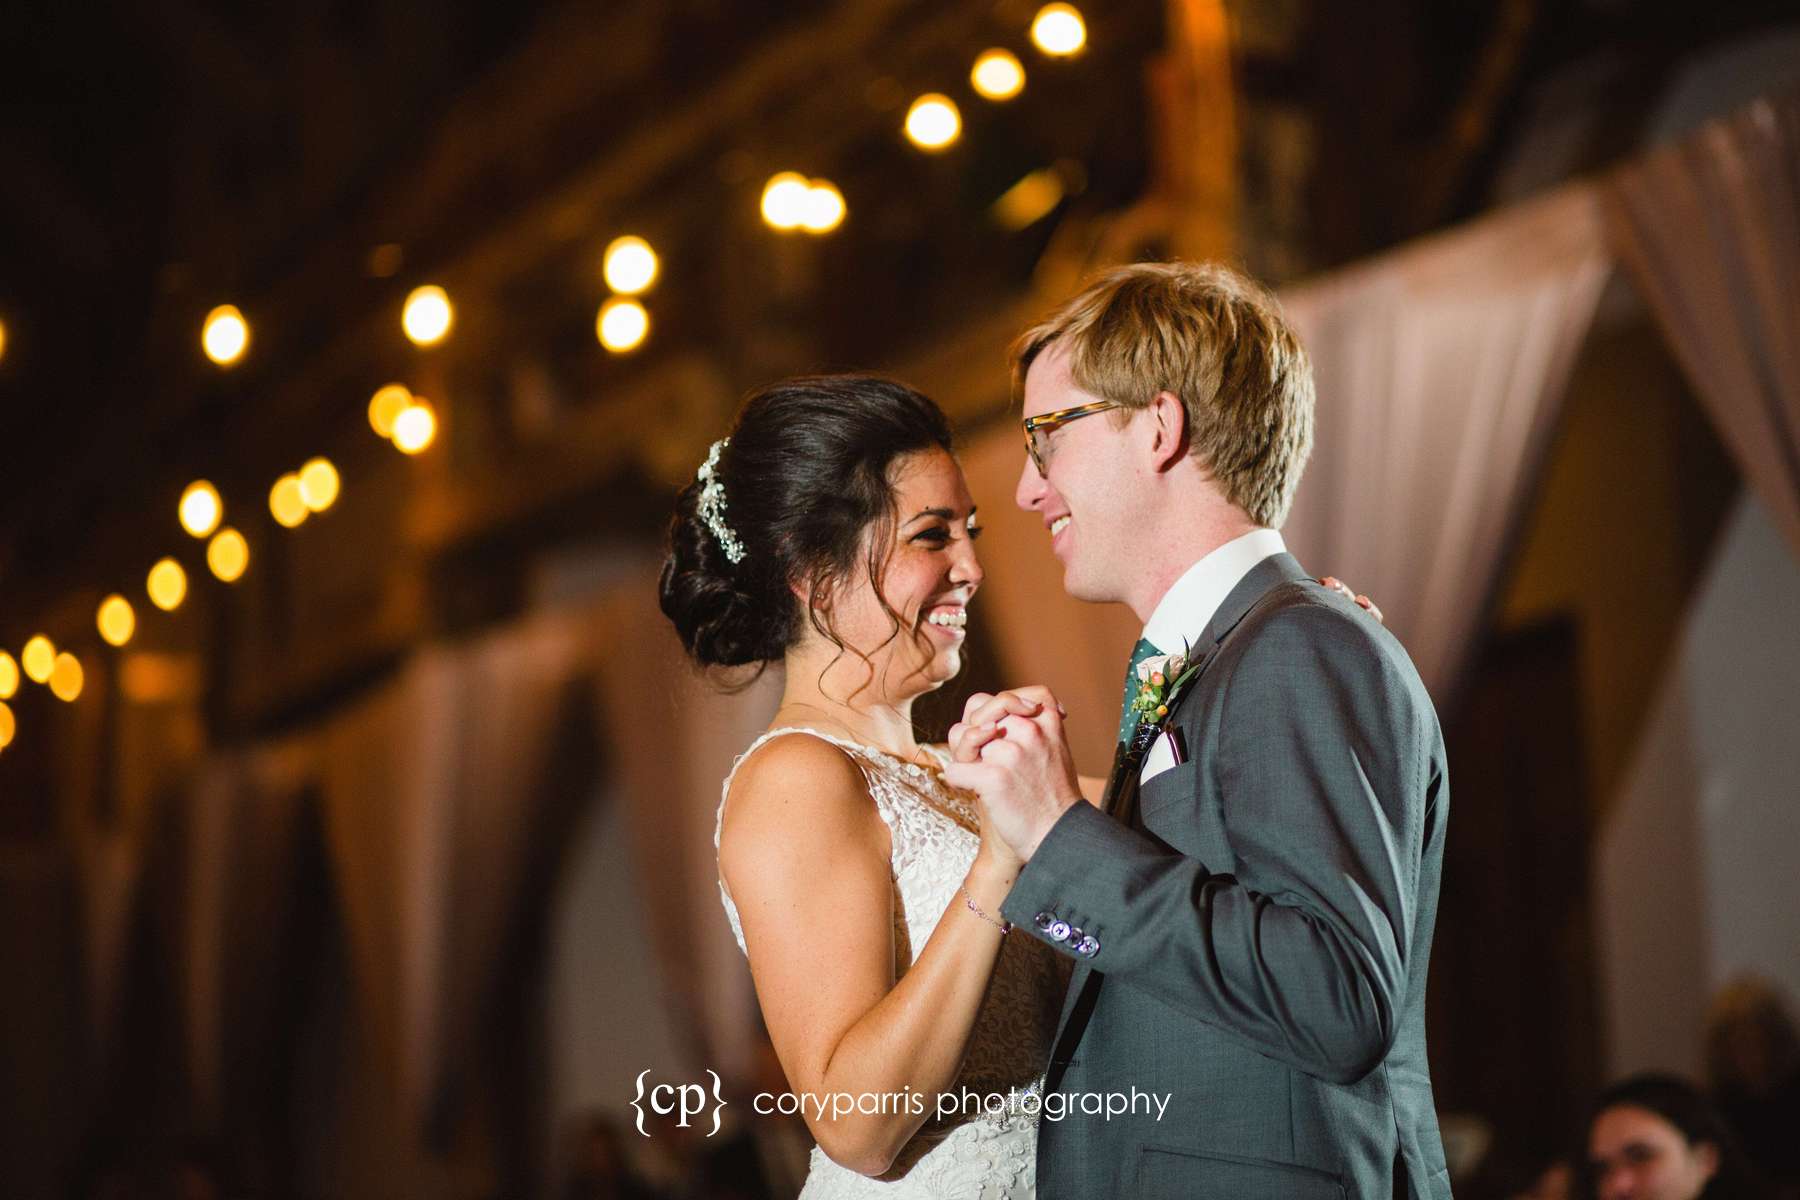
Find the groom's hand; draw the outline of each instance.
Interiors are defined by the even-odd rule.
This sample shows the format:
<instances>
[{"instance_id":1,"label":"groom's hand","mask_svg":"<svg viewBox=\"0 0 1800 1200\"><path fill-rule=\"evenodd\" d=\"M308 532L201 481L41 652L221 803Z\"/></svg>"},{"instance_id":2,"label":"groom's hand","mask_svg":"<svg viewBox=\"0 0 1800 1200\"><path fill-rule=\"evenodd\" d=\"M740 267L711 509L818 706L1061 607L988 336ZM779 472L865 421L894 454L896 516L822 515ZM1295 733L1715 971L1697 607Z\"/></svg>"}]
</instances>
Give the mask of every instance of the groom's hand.
<instances>
[{"instance_id":1,"label":"groom's hand","mask_svg":"<svg viewBox=\"0 0 1800 1200\"><path fill-rule=\"evenodd\" d=\"M1071 805L1081 802L1079 785L1063 728L1061 707L1046 689L1036 688L972 700L964 722L952 732L953 760L945 769L946 782L977 794L991 829L1023 860L1028 860L1051 827Z\"/></svg>"},{"instance_id":2,"label":"groom's hand","mask_svg":"<svg viewBox=\"0 0 1800 1200\"><path fill-rule=\"evenodd\" d=\"M1066 717L1066 712L1047 687L1036 685L1004 691L998 694L974 693L966 701L963 719L950 727L947 739L952 758L958 762L976 762L982 747L1002 734L998 723L1007 715L1035 717L1047 707L1055 709L1059 717Z\"/></svg>"}]
</instances>

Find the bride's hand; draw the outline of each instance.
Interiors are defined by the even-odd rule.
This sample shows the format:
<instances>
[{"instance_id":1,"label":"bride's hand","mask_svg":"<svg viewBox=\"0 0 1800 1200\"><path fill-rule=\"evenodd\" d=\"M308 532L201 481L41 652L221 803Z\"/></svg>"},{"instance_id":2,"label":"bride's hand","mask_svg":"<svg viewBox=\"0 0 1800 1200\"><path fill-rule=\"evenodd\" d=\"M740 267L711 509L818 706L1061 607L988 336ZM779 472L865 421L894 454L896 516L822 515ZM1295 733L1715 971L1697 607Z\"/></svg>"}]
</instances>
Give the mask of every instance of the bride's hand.
<instances>
[{"instance_id":1,"label":"bride's hand","mask_svg":"<svg viewBox=\"0 0 1800 1200\"><path fill-rule=\"evenodd\" d=\"M1345 583L1333 576L1319 577L1318 582L1324 586L1335 590L1367 611L1379 622L1386 624L1382 610L1367 595L1355 592Z\"/></svg>"}]
</instances>

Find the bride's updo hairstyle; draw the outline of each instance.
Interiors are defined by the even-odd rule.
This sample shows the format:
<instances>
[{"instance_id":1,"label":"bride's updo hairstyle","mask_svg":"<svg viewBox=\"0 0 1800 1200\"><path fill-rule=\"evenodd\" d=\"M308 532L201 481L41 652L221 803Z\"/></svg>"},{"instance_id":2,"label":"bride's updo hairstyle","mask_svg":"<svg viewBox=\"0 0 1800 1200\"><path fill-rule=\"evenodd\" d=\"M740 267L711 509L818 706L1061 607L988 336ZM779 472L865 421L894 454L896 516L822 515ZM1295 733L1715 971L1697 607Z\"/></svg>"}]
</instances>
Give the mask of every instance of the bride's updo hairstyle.
<instances>
[{"instance_id":1,"label":"bride's updo hairstyle","mask_svg":"<svg viewBox=\"0 0 1800 1200\"><path fill-rule=\"evenodd\" d=\"M699 476L679 492L659 584L660 602L692 660L703 667L760 666L781 658L801 634L807 617L822 636L844 649L823 612L832 590L855 570L868 531L865 568L879 591L896 515L890 468L902 455L953 446L948 420L931 400L898 382L868 374L792 378L759 389L746 399L709 475L724 508L704 503L708 480ZM802 606L792 589L796 584L810 601Z\"/></svg>"}]
</instances>

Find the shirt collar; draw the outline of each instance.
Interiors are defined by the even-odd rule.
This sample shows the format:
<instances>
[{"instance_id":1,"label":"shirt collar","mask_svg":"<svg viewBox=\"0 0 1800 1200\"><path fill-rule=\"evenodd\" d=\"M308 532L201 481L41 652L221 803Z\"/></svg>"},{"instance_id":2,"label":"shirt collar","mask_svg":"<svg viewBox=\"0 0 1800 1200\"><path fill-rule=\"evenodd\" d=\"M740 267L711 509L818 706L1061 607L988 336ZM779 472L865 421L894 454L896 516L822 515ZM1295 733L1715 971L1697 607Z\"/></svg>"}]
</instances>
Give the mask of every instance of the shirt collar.
<instances>
[{"instance_id":1,"label":"shirt collar","mask_svg":"<svg viewBox=\"0 0 1800 1200\"><path fill-rule=\"evenodd\" d=\"M1258 563L1273 555L1285 552L1286 546L1278 530L1260 527L1218 547L1191 566L1172 586L1157 605L1145 627L1143 637L1155 645L1160 653L1175 653L1183 650L1199 637L1229 594Z\"/></svg>"}]
</instances>

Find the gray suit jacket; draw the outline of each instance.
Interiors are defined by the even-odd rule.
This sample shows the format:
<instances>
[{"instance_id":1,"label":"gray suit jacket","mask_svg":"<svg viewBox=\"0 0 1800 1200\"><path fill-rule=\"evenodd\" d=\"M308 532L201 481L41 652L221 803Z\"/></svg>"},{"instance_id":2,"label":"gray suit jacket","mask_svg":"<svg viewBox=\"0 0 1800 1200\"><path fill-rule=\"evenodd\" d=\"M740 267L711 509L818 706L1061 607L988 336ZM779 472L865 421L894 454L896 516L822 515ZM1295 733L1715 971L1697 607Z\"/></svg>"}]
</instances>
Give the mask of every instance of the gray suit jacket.
<instances>
[{"instance_id":1,"label":"gray suit jacket","mask_svg":"<svg viewBox=\"0 0 1800 1200\"><path fill-rule=\"evenodd\" d=\"M1077 961L1052 1054L1039 1147L1038 1195L1046 1200L1140 1197L1308 1198L1450 1196L1426 1058L1425 989L1448 805L1446 759L1434 708L1405 651L1383 627L1281 554L1262 561L1230 594L1192 650L1205 667L1178 698L1167 723L1185 740L1187 760L1136 788L1139 760L1120 747L1106 811L1078 803L1048 833L1014 886L1003 913ZM1084 1094L1120 1095L1109 1118ZM1165 1110L1136 1096L1167 1094Z\"/></svg>"}]
</instances>

